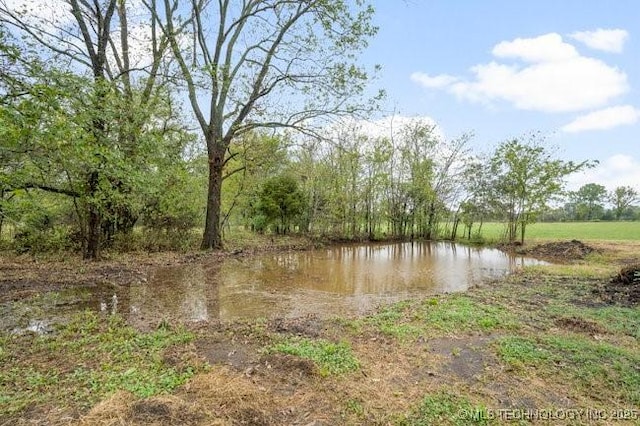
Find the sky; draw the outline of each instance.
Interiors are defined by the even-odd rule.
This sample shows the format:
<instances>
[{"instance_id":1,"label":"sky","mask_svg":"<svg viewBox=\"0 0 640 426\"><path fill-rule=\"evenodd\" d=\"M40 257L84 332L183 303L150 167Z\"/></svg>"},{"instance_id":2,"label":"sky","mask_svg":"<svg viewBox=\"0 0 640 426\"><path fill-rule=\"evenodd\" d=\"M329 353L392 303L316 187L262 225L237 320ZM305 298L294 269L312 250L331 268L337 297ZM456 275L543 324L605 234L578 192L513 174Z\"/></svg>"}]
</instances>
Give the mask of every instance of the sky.
<instances>
[{"instance_id":1,"label":"sky","mask_svg":"<svg viewBox=\"0 0 640 426\"><path fill-rule=\"evenodd\" d=\"M600 183L610 190L626 184L640 190L640 5L637 0L481 0L373 0L379 32L361 58L366 65L380 64L382 68L372 86L384 88L388 94L381 114L395 114L408 117L430 117L448 139L468 132L475 133L470 146L476 151L489 152L501 142L535 131L544 133L560 158L573 161L598 160L598 167L568 177L568 188L574 190L589 182Z\"/></svg>"}]
</instances>

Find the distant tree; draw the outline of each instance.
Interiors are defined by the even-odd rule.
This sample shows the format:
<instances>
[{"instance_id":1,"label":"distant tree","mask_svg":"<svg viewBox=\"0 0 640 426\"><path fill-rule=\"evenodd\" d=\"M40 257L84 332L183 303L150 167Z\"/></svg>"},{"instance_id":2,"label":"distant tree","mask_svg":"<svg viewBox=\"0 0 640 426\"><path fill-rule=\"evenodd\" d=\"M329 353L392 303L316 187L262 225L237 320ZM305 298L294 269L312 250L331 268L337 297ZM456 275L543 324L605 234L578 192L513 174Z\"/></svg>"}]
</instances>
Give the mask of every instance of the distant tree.
<instances>
[{"instance_id":1,"label":"distant tree","mask_svg":"<svg viewBox=\"0 0 640 426\"><path fill-rule=\"evenodd\" d=\"M604 212L604 207L603 205L607 196L607 192L605 187L599 184L593 183L582 185L579 190L572 193L572 199L576 205L577 219L592 220L600 218Z\"/></svg>"},{"instance_id":2,"label":"distant tree","mask_svg":"<svg viewBox=\"0 0 640 426\"><path fill-rule=\"evenodd\" d=\"M484 220L490 217L492 213L492 187L493 181L490 168L486 167L488 160L481 158L472 158L467 162L467 166L464 174L465 188L468 195L466 200L461 203L460 208L463 223L466 228L467 238L471 240L472 228L475 223L479 223L477 233L481 232Z\"/></svg>"},{"instance_id":3,"label":"distant tree","mask_svg":"<svg viewBox=\"0 0 640 426\"><path fill-rule=\"evenodd\" d=\"M492 179L492 205L497 212L502 212L507 222L507 228L506 235L509 242L514 242L519 237L523 243L527 225L536 221L540 213L547 208L547 204L552 198L561 194L566 176L589 165L588 162L577 163L564 161L553 158L551 153L542 145L543 139L538 133L533 133L527 136L528 141L524 142L518 139L511 140L504 142L498 147L490 161L490 168Z\"/></svg>"},{"instance_id":4,"label":"distant tree","mask_svg":"<svg viewBox=\"0 0 640 426\"><path fill-rule=\"evenodd\" d=\"M640 200L638 192L633 188L629 186L619 186L613 191L609 195L609 201L613 204L615 216L616 220L620 220L624 212L635 203Z\"/></svg>"},{"instance_id":5,"label":"distant tree","mask_svg":"<svg viewBox=\"0 0 640 426\"><path fill-rule=\"evenodd\" d=\"M292 225L296 220L300 218L307 208L307 201L305 195L294 178L287 175L280 175L267 179L263 184L254 218L256 229L262 231L271 225L275 225L275 232L284 234L290 231Z\"/></svg>"}]
</instances>

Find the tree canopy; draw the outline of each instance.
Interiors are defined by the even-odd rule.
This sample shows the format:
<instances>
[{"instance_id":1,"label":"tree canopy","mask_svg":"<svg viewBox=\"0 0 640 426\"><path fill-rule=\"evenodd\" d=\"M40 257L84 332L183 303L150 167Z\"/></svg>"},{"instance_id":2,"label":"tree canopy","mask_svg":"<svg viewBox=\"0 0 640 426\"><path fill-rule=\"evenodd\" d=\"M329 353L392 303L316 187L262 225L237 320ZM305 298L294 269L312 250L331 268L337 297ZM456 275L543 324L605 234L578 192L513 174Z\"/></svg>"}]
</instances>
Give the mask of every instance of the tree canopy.
<instances>
[{"instance_id":1,"label":"tree canopy","mask_svg":"<svg viewBox=\"0 0 640 426\"><path fill-rule=\"evenodd\" d=\"M0 241L7 231L22 251L56 246L81 250L86 258L97 258L104 247L124 247L137 238L133 227L140 226L148 240L142 245L149 250L170 246L172 240L191 244L192 229L204 225L200 248L221 248L224 231L238 226L265 232L300 232L337 239L456 239L459 223L466 227L467 238L487 220L504 220L507 241L524 240L527 225L541 219L564 194L565 177L592 164L559 160L539 132L504 141L488 157L475 154L470 147L471 133L447 139L431 119L390 117L369 123L379 98L363 96L372 71L358 65L358 56L376 33L372 8L366 0L248 1L106 0L93 4L79 0L56 0L60 7L52 17L24 7L12 7L0 0L0 177ZM566 208L556 208L551 214L564 219L636 218L637 189L621 186L608 193L602 185L593 182L574 192ZM39 244L49 238L54 244Z\"/></svg>"}]
</instances>

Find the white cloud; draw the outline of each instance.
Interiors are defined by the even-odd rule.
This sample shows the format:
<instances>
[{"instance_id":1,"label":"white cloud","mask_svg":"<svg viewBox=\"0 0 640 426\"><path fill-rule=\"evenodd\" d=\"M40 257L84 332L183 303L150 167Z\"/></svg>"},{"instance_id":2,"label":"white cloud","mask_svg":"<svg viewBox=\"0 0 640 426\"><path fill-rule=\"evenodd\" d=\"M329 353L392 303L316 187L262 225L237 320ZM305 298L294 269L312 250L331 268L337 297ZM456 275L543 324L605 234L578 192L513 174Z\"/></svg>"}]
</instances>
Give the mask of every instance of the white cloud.
<instances>
[{"instance_id":1,"label":"white cloud","mask_svg":"<svg viewBox=\"0 0 640 426\"><path fill-rule=\"evenodd\" d=\"M575 47L567 43L563 42L562 37L556 33L550 33L534 38L518 38L512 41L505 41L501 42L494 47L492 51L493 55L499 58L518 58L527 62L538 63L562 61L580 56Z\"/></svg>"},{"instance_id":2,"label":"white cloud","mask_svg":"<svg viewBox=\"0 0 640 426\"><path fill-rule=\"evenodd\" d=\"M455 94L458 98L474 102L489 103L500 101L510 102L516 109L549 112L563 112L580 111L602 107L611 101L629 90L625 73L597 59L580 55L573 46L563 41L561 35L550 33L539 37L502 42L496 45L492 52L495 57L503 59L512 58L516 60L512 63L492 62L471 67L473 77L470 81L447 75L431 76L414 72L412 79L427 88L440 88ZM422 74L428 76L426 80L419 78Z\"/></svg>"},{"instance_id":3,"label":"white cloud","mask_svg":"<svg viewBox=\"0 0 640 426\"><path fill-rule=\"evenodd\" d=\"M612 53L620 53L623 51L624 45L629 36L628 32L626 30L618 29L598 29L594 31L585 31L570 33L570 37L583 43L590 48Z\"/></svg>"},{"instance_id":4,"label":"white cloud","mask_svg":"<svg viewBox=\"0 0 640 426\"><path fill-rule=\"evenodd\" d=\"M571 190L577 190L582 186L589 183L597 183L603 185L610 191L614 190L617 186L631 186L640 192L640 161L632 156L623 154L617 154L608 158L604 161L594 168L569 176L567 180L567 187Z\"/></svg>"},{"instance_id":5,"label":"white cloud","mask_svg":"<svg viewBox=\"0 0 640 426\"><path fill-rule=\"evenodd\" d=\"M430 88L443 88L448 86L454 83L459 80L457 77L449 75L443 74L433 77L425 73L417 72L411 74L411 80L420 84L425 87Z\"/></svg>"},{"instance_id":6,"label":"white cloud","mask_svg":"<svg viewBox=\"0 0 640 426\"><path fill-rule=\"evenodd\" d=\"M630 105L625 105L606 108L578 117L573 121L562 128L563 132L574 133L593 130L604 130L624 125L630 125L640 121L640 110Z\"/></svg>"}]
</instances>

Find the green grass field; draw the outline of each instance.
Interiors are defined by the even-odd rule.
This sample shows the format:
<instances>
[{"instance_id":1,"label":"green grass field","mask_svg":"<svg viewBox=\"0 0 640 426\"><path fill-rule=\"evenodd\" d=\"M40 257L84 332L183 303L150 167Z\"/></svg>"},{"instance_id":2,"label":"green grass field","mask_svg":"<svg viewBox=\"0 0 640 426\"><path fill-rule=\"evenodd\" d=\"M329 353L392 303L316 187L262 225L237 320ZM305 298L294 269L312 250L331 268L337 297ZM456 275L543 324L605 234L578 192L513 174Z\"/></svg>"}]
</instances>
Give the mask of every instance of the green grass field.
<instances>
[{"instance_id":1,"label":"green grass field","mask_svg":"<svg viewBox=\"0 0 640 426\"><path fill-rule=\"evenodd\" d=\"M526 230L525 241L536 240L564 240L568 239L587 240L609 240L640 241L640 222L555 222L551 223L536 223L528 226ZM505 226L503 223L485 223L482 228L482 237L489 241L500 240L504 234Z\"/></svg>"}]
</instances>

